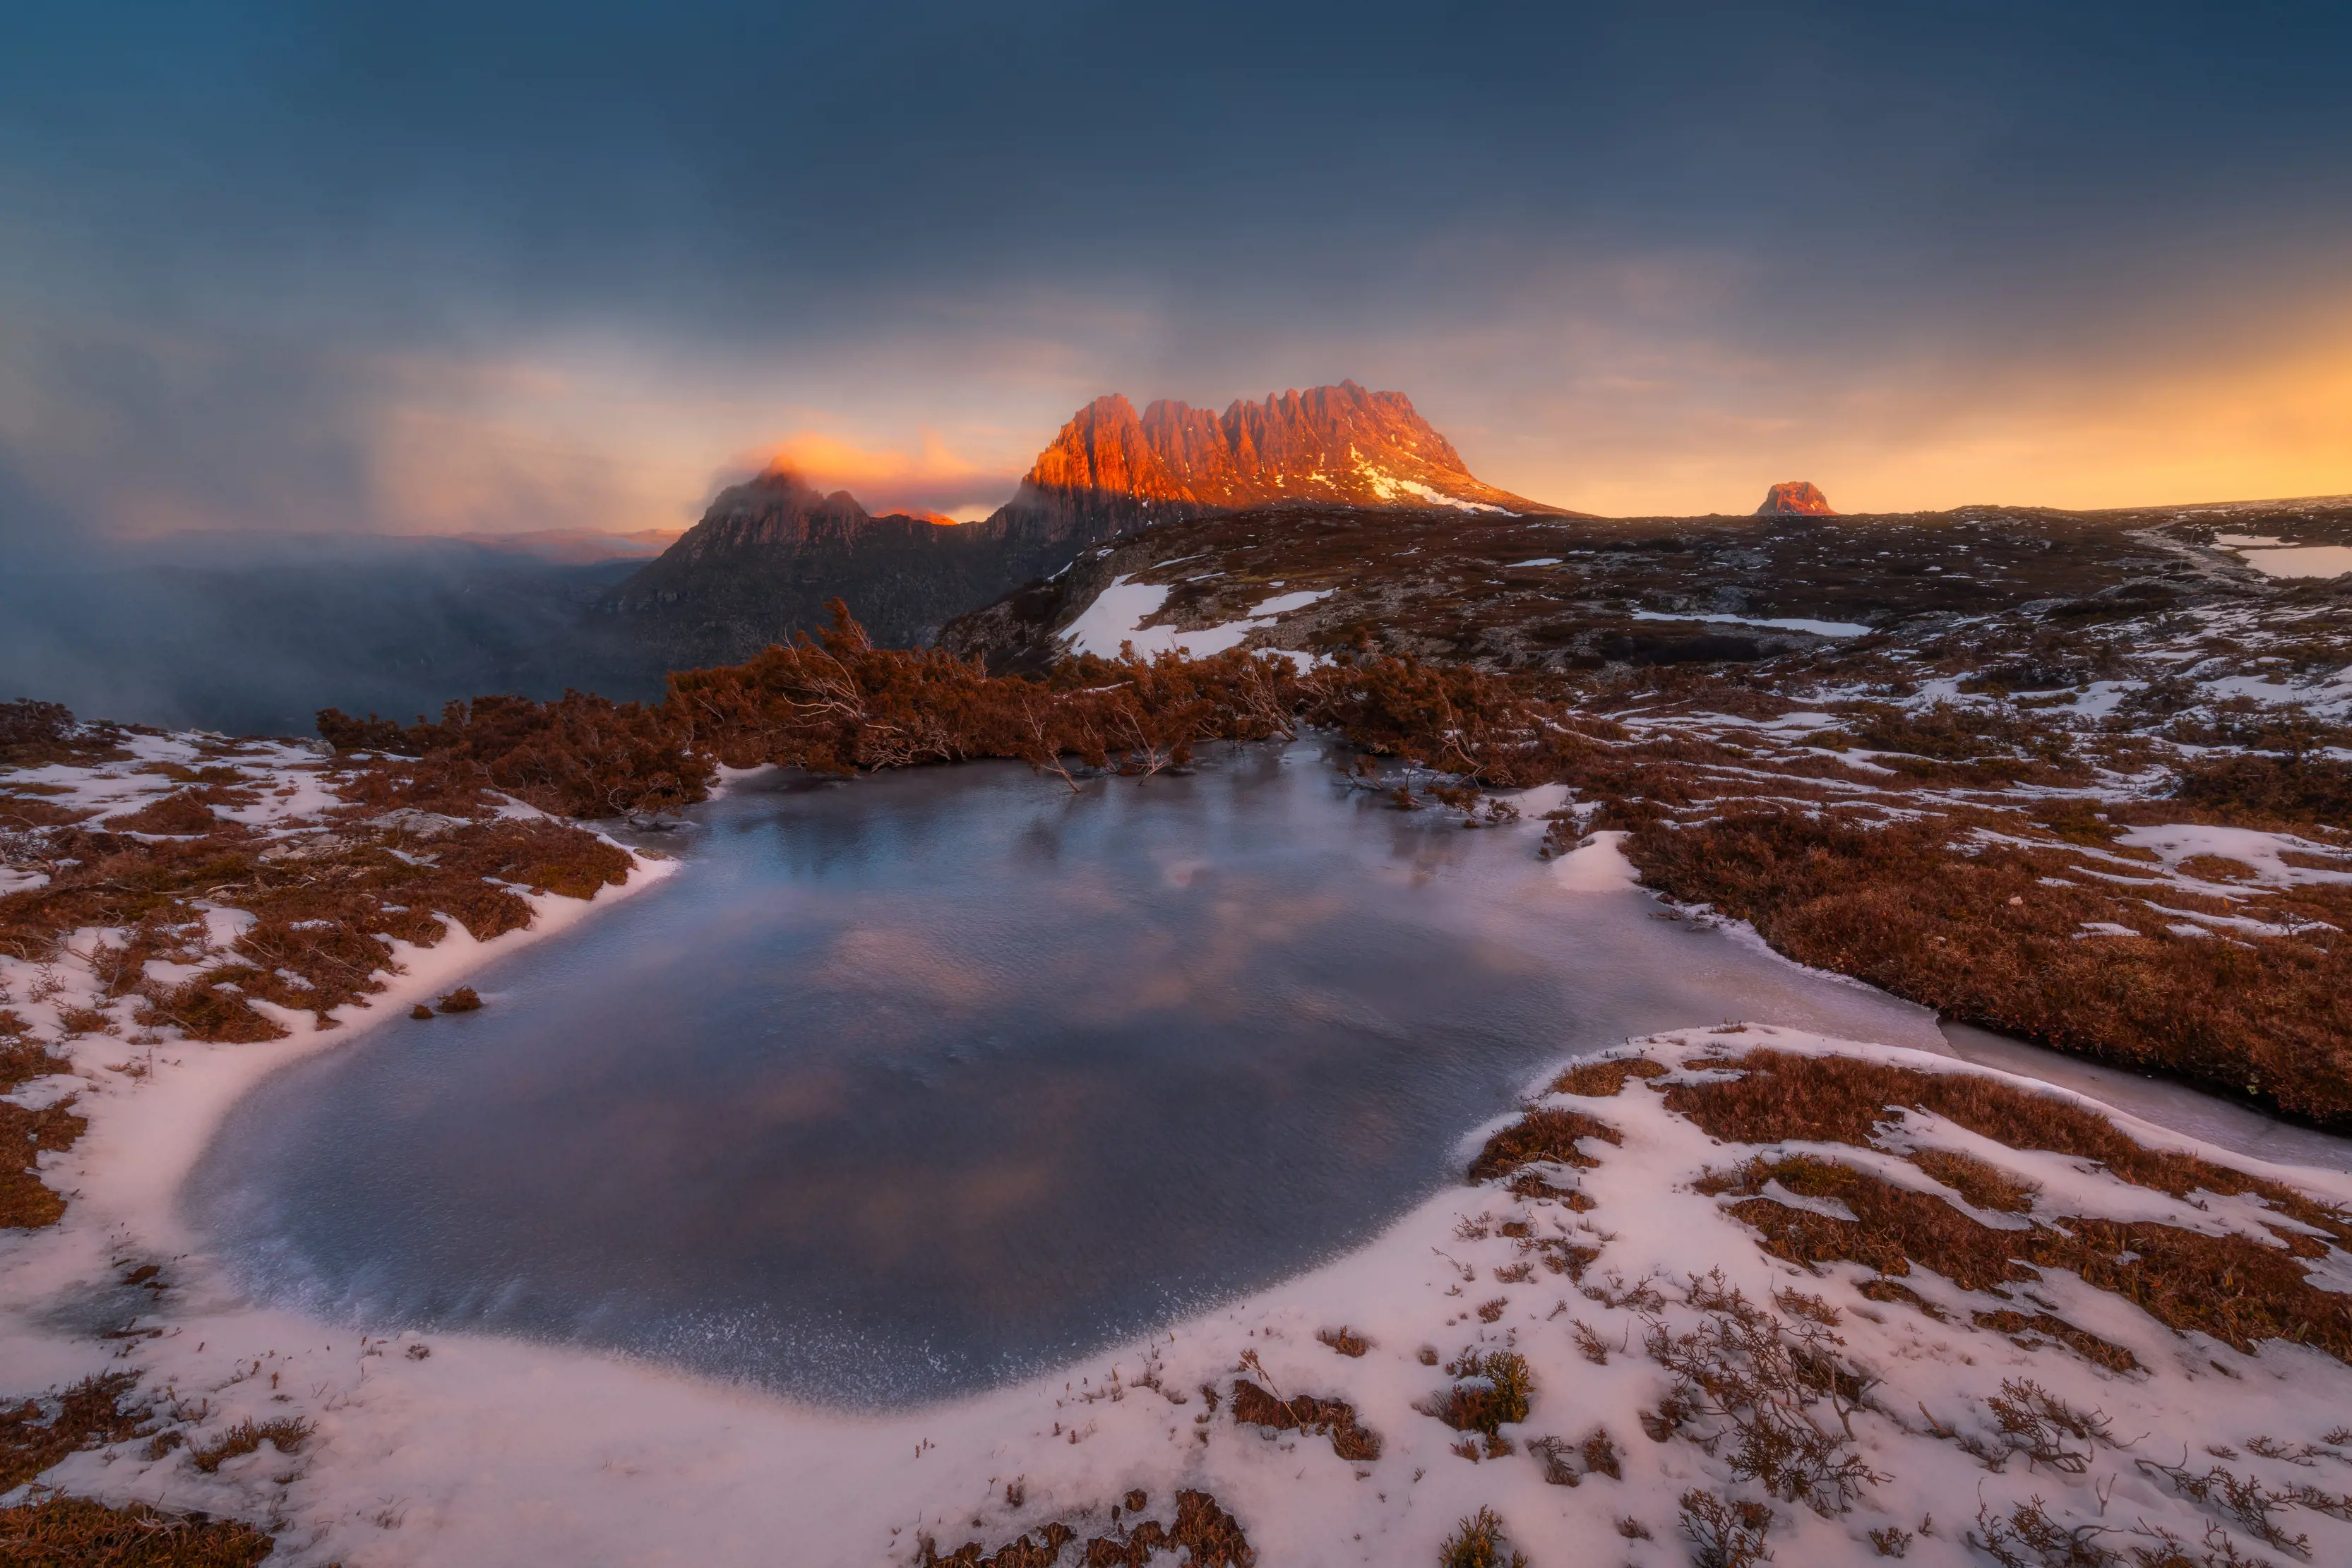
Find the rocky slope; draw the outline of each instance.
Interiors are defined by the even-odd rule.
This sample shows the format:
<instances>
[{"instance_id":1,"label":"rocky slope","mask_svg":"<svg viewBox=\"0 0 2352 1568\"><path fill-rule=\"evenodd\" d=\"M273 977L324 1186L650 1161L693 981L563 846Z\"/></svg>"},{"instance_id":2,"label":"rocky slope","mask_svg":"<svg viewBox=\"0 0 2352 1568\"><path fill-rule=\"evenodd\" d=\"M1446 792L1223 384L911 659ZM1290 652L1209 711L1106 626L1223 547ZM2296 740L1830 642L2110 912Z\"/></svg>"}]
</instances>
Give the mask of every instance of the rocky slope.
<instances>
[{"instance_id":1,"label":"rocky slope","mask_svg":"<svg viewBox=\"0 0 2352 1568\"><path fill-rule=\"evenodd\" d=\"M824 496L790 470L774 470L720 494L701 523L608 597L604 606L621 632L675 668L733 662L825 621L825 602L838 595L884 645L928 644L945 622L1024 582L1066 568L1086 548L1153 523L1194 518L1282 501L1448 516L1570 515L1482 483L1402 392L1372 392L1347 382L1231 404L1222 415L1162 400L1138 414L1126 397L1109 394L1079 410L1036 460L1013 498L983 522L945 528L903 513L872 517L846 491Z\"/></svg>"},{"instance_id":2,"label":"rocky slope","mask_svg":"<svg viewBox=\"0 0 2352 1568\"><path fill-rule=\"evenodd\" d=\"M2201 595L2267 595L2270 580L2212 538L2231 528L2324 540L2352 507L2283 502L2268 509L2067 513L2042 508L1968 507L1947 513L1585 519L1482 513L1413 514L1299 506L1265 507L1183 520L1084 550L1069 570L954 621L940 636L942 646L1008 671L1045 669L1068 648L1074 626L1114 587L1131 599L1156 593L1143 629L1188 633L1245 623L1248 643L1321 655L1368 642L1383 652L1501 670L1583 671L1611 665L1745 664L1870 633L1925 634L2027 606L2064 624L2116 614L2159 614ZM1297 602L1271 624L1254 622L1258 605L1286 595Z\"/></svg>"}]
</instances>

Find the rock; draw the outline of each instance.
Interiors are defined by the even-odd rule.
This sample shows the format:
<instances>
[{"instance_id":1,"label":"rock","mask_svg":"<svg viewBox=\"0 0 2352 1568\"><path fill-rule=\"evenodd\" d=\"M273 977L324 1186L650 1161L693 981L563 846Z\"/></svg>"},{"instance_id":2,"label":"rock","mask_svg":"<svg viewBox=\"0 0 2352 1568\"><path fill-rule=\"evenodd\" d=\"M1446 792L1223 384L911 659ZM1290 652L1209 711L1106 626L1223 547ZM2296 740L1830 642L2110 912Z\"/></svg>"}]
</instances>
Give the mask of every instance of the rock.
<instances>
[{"instance_id":1,"label":"rock","mask_svg":"<svg viewBox=\"0 0 2352 1568\"><path fill-rule=\"evenodd\" d=\"M1772 485L1764 502L1758 509L1757 515L1797 515L1836 516L1823 493L1811 482L1792 481Z\"/></svg>"},{"instance_id":2,"label":"rock","mask_svg":"<svg viewBox=\"0 0 2352 1568\"><path fill-rule=\"evenodd\" d=\"M769 644L827 624L829 601L839 596L881 646L924 646L951 619L1066 566L1087 547L1150 524L1279 503L1572 516L1483 483L1402 392L1374 392L1349 382L1232 402L1222 414L1163 399L1139 413L1124 395L1106 394L1077 411L1033 464L1013 499L982 522L944 526L935 513L871 516L846 490L824 494L782 465L722 492L693 529L604 598L602 610L670 669L740 662Z\"/></svg>"}]
</instances>

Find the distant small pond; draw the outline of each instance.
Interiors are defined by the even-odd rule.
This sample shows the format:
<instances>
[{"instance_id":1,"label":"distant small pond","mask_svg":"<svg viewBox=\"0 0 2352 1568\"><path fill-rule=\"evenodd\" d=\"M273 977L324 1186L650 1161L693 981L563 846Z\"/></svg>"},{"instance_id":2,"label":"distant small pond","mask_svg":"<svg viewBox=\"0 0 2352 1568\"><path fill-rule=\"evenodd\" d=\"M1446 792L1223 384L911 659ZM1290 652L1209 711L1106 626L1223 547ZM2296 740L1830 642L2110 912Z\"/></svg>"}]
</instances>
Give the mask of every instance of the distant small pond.
<instances>
[{"instance_id":1,"label":"distant small pond","mask_svg":"<svg viewBox=\"0 0 2352 1568\"><path fill-rule=\"evenodd\" d=\"M1898 1043L1941 1046L1927 1013L1653 914L1638 891L1569 892L1534 853L1539 824L1475 832L1349 789L1318 744L1213 751L1190 776L1091 782L1081 794L1012 764L909 771L842 783L754 775L666 840L686 862L674 877L479 976L485 1010L424 1022L392 1019L271 1078L233 1112L188 1189L190 1211L257 1296L338 1322L501 1333L636 1354L817 1401L887 1406L950 1396L1043 1368L1299 1270L1360 1243L1457 1173L1455 1145L1552 1059L1657 1030L1744 1017Z\"/></svg>"}]
</instances>

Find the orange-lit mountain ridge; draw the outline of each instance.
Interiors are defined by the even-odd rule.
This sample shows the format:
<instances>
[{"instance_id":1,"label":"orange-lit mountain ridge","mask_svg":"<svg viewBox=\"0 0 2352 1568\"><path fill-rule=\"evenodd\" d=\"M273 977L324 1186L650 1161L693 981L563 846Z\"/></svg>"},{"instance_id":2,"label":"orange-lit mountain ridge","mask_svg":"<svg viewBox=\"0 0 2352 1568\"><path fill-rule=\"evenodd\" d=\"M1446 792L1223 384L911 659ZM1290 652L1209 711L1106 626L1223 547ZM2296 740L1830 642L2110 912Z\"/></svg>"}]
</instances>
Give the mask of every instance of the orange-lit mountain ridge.
<instances>
[{"instance_id":1,"label":"orange-lit mountain ridge","mask_svg":"<svg viewBox=\"0 0 2352 1568\"><path fill-rule=\"evenodd\" d=\"M1167 509L1234 509L1281 502L1545 513L1560 510L1500 490L1473 476L1452 444L1427 423L1401 392L1371 392L1350 382L1269 396L1262 403L1235 400L1221 415L1178 402L1154 401L1139 417L1125 396L1107 394L1078 412L1035 462L1013 505L1066 502L1083 497L1118 497Z\"/></svg>"},{"instance_id":2,"label":"orange-lit mountain ridge","mask_svg":"<svg viewBox=\"0 0 2352 1568\"><path fill-rule=\"evenodd\" d=\"M842 597L881 643L925 644L949 619L1067 565L1086 548L1152 523L1280 505L1498 514L1561 513L1482 482L1402 392L1374 392L1346 382L1233 403L1221 415L1171 400L1153 402L1139 417L1126 397L1108 394L1079 410L1039 456L1012 499L984 521L951 526L901 513L873 517L845 490L823 495L790 469L775 468L720 493L698 526L606 598L605 609L671 668L739 661L768 643L824 624L829 600Z\"/></svg>"}]
</instances>

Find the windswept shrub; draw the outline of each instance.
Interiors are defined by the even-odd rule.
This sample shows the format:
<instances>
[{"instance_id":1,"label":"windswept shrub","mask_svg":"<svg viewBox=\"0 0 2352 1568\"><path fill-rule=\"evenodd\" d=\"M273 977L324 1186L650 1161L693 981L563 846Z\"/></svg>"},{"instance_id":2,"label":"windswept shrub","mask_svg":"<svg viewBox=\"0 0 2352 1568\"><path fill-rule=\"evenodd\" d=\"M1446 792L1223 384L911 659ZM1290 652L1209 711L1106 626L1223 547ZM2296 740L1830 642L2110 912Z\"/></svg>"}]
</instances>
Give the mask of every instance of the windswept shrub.
<instances>
[{"instance_id":1,"label":"windswept shrub","mask_svg":"<svg viewBox=\"0 0 2352 1568\"><path fill-rule=\"evenodd\" d=\"M51 764L118 758L129 755L117 744L120 731L107 724L80 725L64 705L30 700L0 702L0 768L43 767Z\"/></svg>"},{"instance_id":2,"label":"windswept shrub","mask_svg":"<svg viewBox=\"0 0 2352 1568\"><path fill-rule=\"evenodd\" d=\"M1531 1370L1523 1355L1508 1351L1478 1352L1467 1350L1445 1369L1455 1381L1429 1410L1457 1431L1475 1431L1494 1438L1501 1426L1528 1420L1534 1386Z\"/></svg>"},{"instance_id":3,"label":"windswept shrub","mask_svg":"<svg viewBox=\"0 0 2352 1568\"><path fill-rule=\"evenodd\" d=\"M1697 1439L1711 1448L1728 1437L1727 1464L1735 1478L1756 1480L1775 1496L1806 1504L1823 1515L1844 1511L1878 1479L1854 1446L1850 1419L1876 1379L1847 1364L1837 1353L1843 1343L1823 1324L1805 1318L1791 1323L1752 1303L1716 1275L1692 1281L1689 1299L1704 1314L1698 1328L1676 1336L1662 1322L1650 1326L1644 1349L1673 1378L1672 1393L1661 1407L1661 1421L1675 1429L1698 1421L1712 1427Z\"/></svg>"},{"instance_id":4,"label":"windswept shrub","mask_svg":"<svg viewBox=\"0 0 2352 1568\"><path fill-rule=\"evenodd\" d=\"M1292 738L1303 723L1332 727L1356 745L1488 785L1528 785L1556 776L1565 760L1591 754L1592 740L1543 716L1524 686L1469 668L1368 655L1301 675L1286 658L1237 649L1206 658L1066 658L1043 680L994 674L944 651L877 649L839 600L830 627L735 665L672 673L664 701L650 708L571 691L553 703L499 695L447 705L440 720L405 724L322 709L319 732L339 751L414 758L405 775L414 792L497 789L551 812L585 818L666 809L705 799L715 761L738 768L767 763L835 774L987 758L1017 758L1070 779L1065 758L1091 769L1145 776L1188 761L1203 742Z\"/></svg>"},{"instance_id":5,"label":"windswept shrub","mask_svg":"<svg viewBox=\"0 0 2352 1568\"><path fill-rule=\"evenodd\" d=\"M1764 1543L1772 1517L1770 1508L1755 1500L1730 1500L1696 1489L1685 1492L1678 1500L1682 1531L1692 1541L1695 1568L1748 1568L1771 1557Z\"/></svg>"},{"instance_id":6,"label":"windswept shrub","mask_svg":"<svg viewBox=\"0 0 2352 1568\"><path fill-rule=\"evenodd\" d=\"M1462 1520L1454 1533L1440 1546L1439 1568L1528 1568L1528 1560L1508 1542L1503 1522L1491 1508L1481 1507L1475 1514Z\"/></svg>"},{"instance_id":7,"label":"windswept shrub","mask_svg":"<svg viewBox=\"0 0 2352 1568\"><path fill-rule=\"evenodd\" d=\"M317 716L320 733L341 752L376 751L417 758L452 784L490 787L553 814L597 818L666 809L705 799L711 772L708 756L691 749L690 734L668 711L572 691L551 703L514 696L486 696L446 706L441 722L401 727L373 717L358 721L330 707Z\"/></svg>"}]
</instances>

